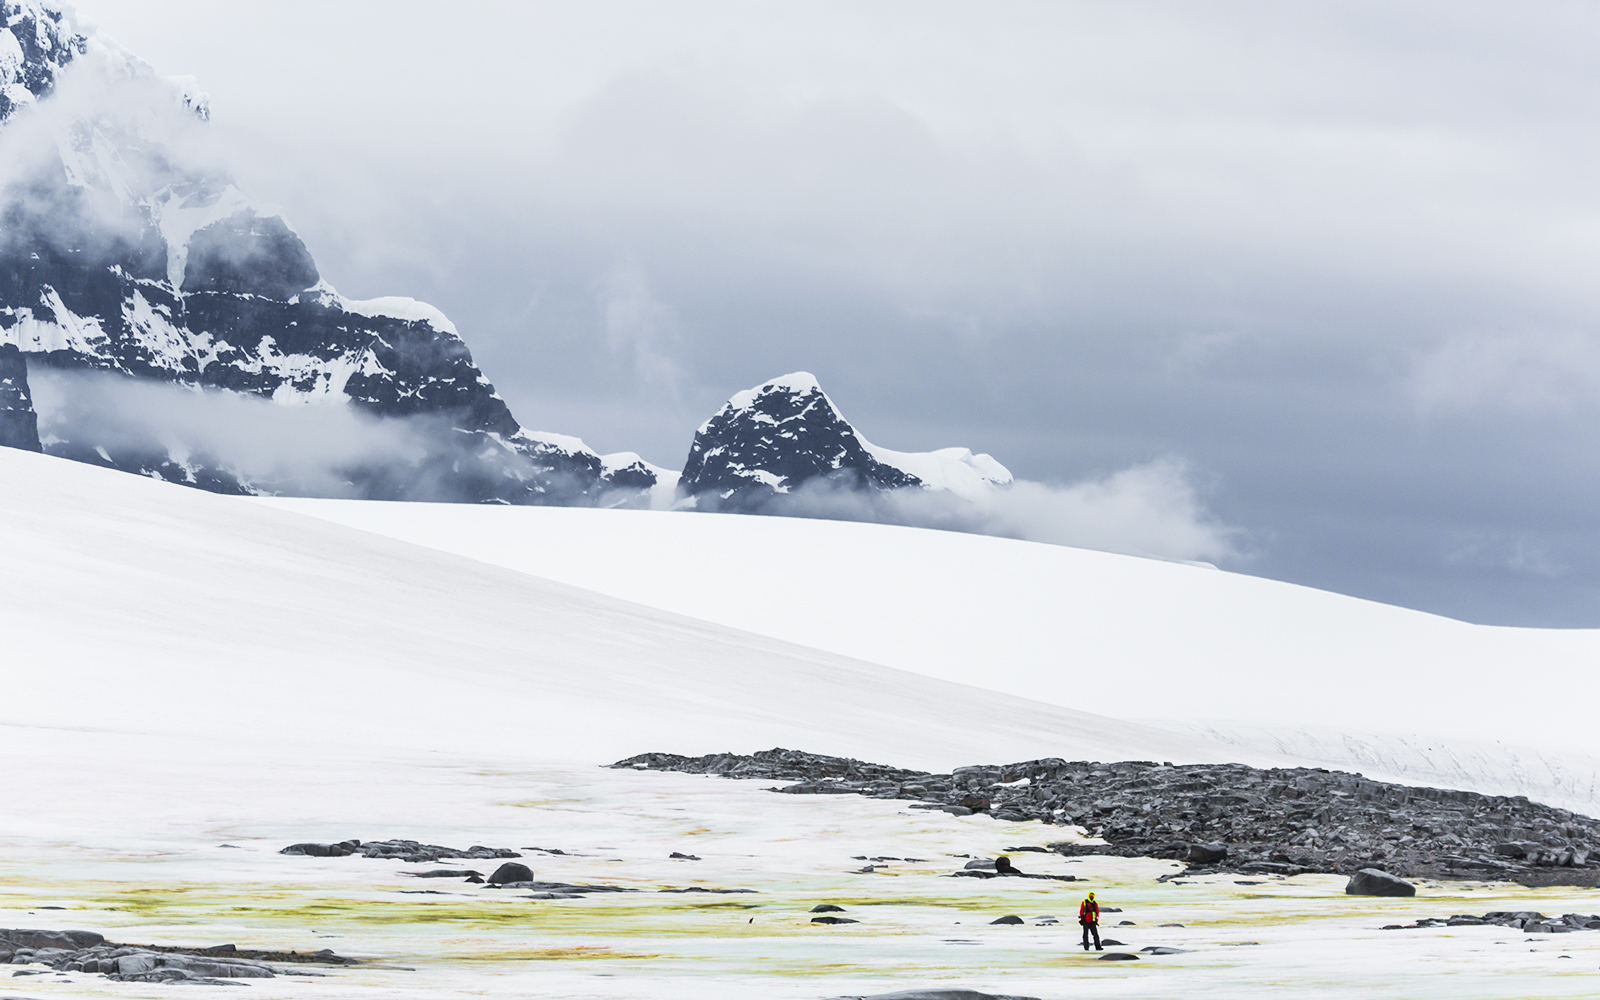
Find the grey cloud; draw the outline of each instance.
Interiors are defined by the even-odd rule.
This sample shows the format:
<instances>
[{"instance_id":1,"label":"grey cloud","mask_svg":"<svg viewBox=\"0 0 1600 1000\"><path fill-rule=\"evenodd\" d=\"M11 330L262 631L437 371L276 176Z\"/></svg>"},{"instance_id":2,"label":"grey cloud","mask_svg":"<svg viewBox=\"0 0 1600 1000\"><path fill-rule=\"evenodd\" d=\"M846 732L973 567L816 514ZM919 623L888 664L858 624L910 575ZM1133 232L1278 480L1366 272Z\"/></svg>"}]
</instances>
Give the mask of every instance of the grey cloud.
<instances>
[{"instance_id":1,"label":"grey cloud","mask_svg":"<svg viewBox=\"0 0 1600 1000\"><path fill-rule=\"evenodd\" d=\"M1020 480L974 499L915 487L878 492L843 488L828 479L815 479L769 501L768 509L785 515L875 522L968 532L1173 560L1213 562L1242 558L1242 532L1219 522L1206 510L1183 462L1169 457L1125 469L1109 475L1064 486Z\"/></svg>"},{"instance_id":2,"label":"grey cloud","mask_svg":"<svg viewBox=\"0 0 1600 1000\"><path fill-rule=\"evenodd\" d=\"M213 95L214 126L248 191L282 203L333 282L349 295L412 294L446 309L523 422L679 466L694 428L732 391L783 371L811 369L872 438L906 450L961 444L994 454L1025 479L1073 484L1174 454L1207 479L1210 517L1248 530L1251 571L1483 620L1600 625L1593 495L1600 482L1592 414L1600 145L1589 44L1600 14L1585 5L1472 3L840 5L485 5L442 20L430 4L276 5L271 15L177 2L104 2L106 25L165 72L194 72ZM1517 571L1510 556L1460 558L1461 538L1513 539L1564 569L1557 576Z\"/></svg>"}]
</instances>

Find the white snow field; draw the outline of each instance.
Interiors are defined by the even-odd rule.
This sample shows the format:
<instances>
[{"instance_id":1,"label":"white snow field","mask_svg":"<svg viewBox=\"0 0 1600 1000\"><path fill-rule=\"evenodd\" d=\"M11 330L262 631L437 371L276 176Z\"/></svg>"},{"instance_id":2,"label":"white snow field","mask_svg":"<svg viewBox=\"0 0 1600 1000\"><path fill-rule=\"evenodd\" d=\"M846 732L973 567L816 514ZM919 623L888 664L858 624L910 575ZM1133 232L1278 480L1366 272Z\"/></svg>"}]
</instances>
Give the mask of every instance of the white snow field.
<instances>
[{"instance_id":1,"label":"white snow field","mask_svg":"<svg viewBox=\"0 0 1600 1000\"><path fill-rule=\"evenodd\" d=\"M1486 627L1295 585L1187 564L954 532L806 519L673 512L274 499L259 502L594 590L650 606L935 678L979 685L1106 716L1158 720L1180 732L1228 742L1240 752L1277 753L1416 783L1518 795L1600 816L1600 735L1589 696L1600 661L1600 631Z\"/></svg>"},{"instance_id":2,"label":"white snow field","mask_svg":"<svg viewBox=\"0 0 1600 1000\"><path fill-rule=\"evenodd\" d=\"M1600 931L1545 938L1488 926L1381 931L1422 917L1528 908L1555 914L1600 910L1595 890L1426 882L1415 899L1347 898L1339 876L1216 878L1157 883L1173 862L1015 853L1023 870L1077 876L1081 883L943 878L972 857L1082 836L1077 829L945 815L863 797L772 795L767 782L603 769L595 764L651 747L689 752L787 745L929 767L1043 755L1258 760L1271 757L800 647L260 504L0 448L0 926L98 930L114 942L338 952L361 961L346 968L279 966L281 976L228 986L183 985L183 997L344 1000L414 997L809 1000L937 985L1054 998L1338 996L1488 1000L1510 996L1588 997L1600 986ZM555 899L408 873L495 864L281 856L284 844L355 837L514 848L539 879L637 890ZM17 965L0 994L11 997L167 997L176 988ZM1119 949L1172 946L1183 952L1109 964L1077 951L1072 913L1085 887L1097 890ZM811 906L838 903L857 925L812 925ZM1182 695L1130 682L1129 705ZM1029 694L1025 664L1002 665L1010 689ZM661 891L692 888L756 890L735 896ZM747 587L768 578L751 551ZM1007 913L1025 918L1023 927L990 924Z\"/></svg>"},{"instance_id":3,"label":"white snow field","mask_svg":"<svg viewBox=\"0 0 1600 1000\"><path fill-rule=\"evenodd\" d=\"M519 760L605 762L648 750L696 753L788 746L942 769L982 760L1095 755L1197 761L1233 753L1200 740L878 666L681 616L283 510L11 449L0 449L0 522L6 526L0 612L7 666L0 723L500 755Z\"/></svg>"}]
</instances>

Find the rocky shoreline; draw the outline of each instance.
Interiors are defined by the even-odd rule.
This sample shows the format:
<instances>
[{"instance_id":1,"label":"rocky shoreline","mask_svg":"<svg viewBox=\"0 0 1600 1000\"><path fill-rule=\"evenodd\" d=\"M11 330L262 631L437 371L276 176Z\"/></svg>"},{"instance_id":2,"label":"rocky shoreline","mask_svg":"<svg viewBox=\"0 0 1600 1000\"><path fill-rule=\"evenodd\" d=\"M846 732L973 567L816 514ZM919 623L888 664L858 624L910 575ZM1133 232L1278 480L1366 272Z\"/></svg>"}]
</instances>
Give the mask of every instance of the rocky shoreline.
<instances>
[{"instance_id":1,"label":"rocky shoreline","mask_svg":"<svg viewBox=\"0 0 1600 1000\"><path fill-rule=\"evenodd\" d=\"M913 808L941 809L957 815L986 814L996 819L1081 827L1105 844L1053 843L1051 849L1061 854L1169 858L1190 865L1179 877L1222 871L1256 874L1347 873L1370 866L1408 878L1513 881L1528 885L1600 885L1600 820L1515 797L1384 783L1355 774L1314 768L1262 769L1237 764L1177 765L1140 761L1105 763L1045 759L1002 765L978 765L938 774L776 748L751 755L719 754L693 758L663 753L640 754L609 766L794 782L772 790L792 794L852 794L916 802Z\"/></svg>"}]
</instances>

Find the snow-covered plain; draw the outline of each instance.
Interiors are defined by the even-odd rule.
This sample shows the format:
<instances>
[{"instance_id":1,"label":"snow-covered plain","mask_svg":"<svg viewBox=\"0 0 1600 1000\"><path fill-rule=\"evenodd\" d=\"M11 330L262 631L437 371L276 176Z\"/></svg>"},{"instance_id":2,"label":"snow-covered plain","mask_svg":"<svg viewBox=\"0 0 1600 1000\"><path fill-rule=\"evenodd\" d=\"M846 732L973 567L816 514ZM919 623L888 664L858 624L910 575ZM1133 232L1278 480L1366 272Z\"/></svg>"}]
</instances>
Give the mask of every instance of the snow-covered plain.
<instances>
[{"instance_id":1,"label":"snow-covered plain","mask_svg":"<svg viewBox=\"0 0 1600 1000\"><path fill-rule=\"evenodd\" d=\"M266 998L495 997L822 998L936 984L1053 997L1278 997L1289 995L1480 998L1594 995L1600 933L1536 938L1491 927L1384 933L1381 924L1493 909L1600 911L1600 892L1493 885L1425 885L1417 900L1349 899L1336 876L1155 883L1172 862L1016 854L1022 869L1076 875L1086 883L941 878L966 859L1080 835L1073 829L918 811L892 800L770 794L762 782L600 769L595 764L643 749L748 750L779 743L927 767L1042 755L1273 761L1272 757L1028 700L1027 664L1003 664L1005 695L796 646L239 498L217 496L37 455L0 449L0 691L0 926L96 929L121 942L335 951L364 960L355 967L248 982L248 995ZM641 890L560 900L402 874L437 866L279 856L285 843L350 837L520 848L539 878ZM1071 913L1086 887L1112 907L1105 933L1133 948L1168 944L1186 953L1103 964L1075 949ZM175 988L49 973L6 980L8 996L164 997ZM826 928L808 922L816 902L840 903L859 924ZM750 550L746 585L758 588L771 570ZM691 886L757 890L726 896L658 892ZM242 987L187 986L184 996L236 996ZM1130 704L1164 696L1130 684ZM991 926L1014 912L1026 927ZM866 873L864 858L896 858Z\"/></svg>"},{"instance_id":2,"label":"snow-covered plain","mask_svg":"<svg viewBox=\"0 0 1600 1000\"><path fill-rule=\"evenodd\" d=\"M1253 752L1283 754L1418 783L1516 794L1600 815L1600 736L1586 692L1600 663L1600 632L1485 627L1312 589L1198 566L993 537L882 525L718 514L275 499L259 502L564 582L689 616L937 678L983 686L1102 715L1151 720Z\"/></svg>"}]
</instances>

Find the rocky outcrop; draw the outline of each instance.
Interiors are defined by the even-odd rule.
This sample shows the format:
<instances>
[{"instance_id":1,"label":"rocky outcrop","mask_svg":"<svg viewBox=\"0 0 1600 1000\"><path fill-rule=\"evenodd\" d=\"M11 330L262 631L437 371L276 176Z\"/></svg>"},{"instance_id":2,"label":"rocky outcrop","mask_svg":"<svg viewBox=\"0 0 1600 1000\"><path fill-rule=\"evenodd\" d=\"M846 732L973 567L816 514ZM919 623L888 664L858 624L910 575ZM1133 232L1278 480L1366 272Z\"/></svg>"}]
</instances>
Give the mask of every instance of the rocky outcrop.
<instances>
[{"instance_id":1,"label":"rocky outcrop","mask_svg":"<svg viewBox=\"0 0 1600 1000\"><path fill-rule=\"evenodd\" d=\"M1492 911L1481 916L1467 915L1456 915L1446 918L1424 918L1408 925L1384 925L1383 930L1413 929L1452 926L1498 926L1518 929L1528 933L1555 934L1586 930L1600 930L1600 914L1586 914L1570 913L1560 917L1548 917L1537 911Z\"/></svg>"},{"instance_id":2,"label":"rocky outcrop","mask_svg":"<svg viewBox=\"0 0 1600 1000\"><path fill-rule=\"evenodd\" d=\"M270 963L291 964L351 965L355 962L326 950L310 953L257 951L243 951L230 944L198 949L114 944L96 932L67 930L0 929L0 962L16 965L43 965L61 972L100 974L114 981L137 982L178 982L216 984L239 979L272 978L277 974Z\"/></svg>"},{"instance_id":3,"label":"rocky outcrop","mask_svg":"<svg viewBox=\"0 0 1600 1000\"><path fill-rule=\"evenodd\" d=\"M19 350L13 345L0 343L0 446L36 451L42 451L37 426L37 419L29 392L26 362Z\"/></svg>"},{"instance_id":4,"label":"rocky outcrop","mask_svg":"<svg viewBox=\"0 0 1600 1000\"><path fill-rule=\"evenodd\" d=\"M699 509L771 513L796 512L784 501L805 485L845 491L881 492L913 487L951 491L966 495L1011 482L1011 474L991 457L956 448L928 453L899 453L873 445L848 422L809 372L796 372L736 394L696 433L679 485L680 495L694 498Z\"/></svg>"},{"instance_id":5,"label":"rocky outcrop","mask_svg":"<svg viewBox=\"0 0 1600 1000\"><path fill-rule=\"evenodd\" d=\"M695 758L659 753L643 754L611 765L796 782L774 790L794 794L852 794L903 800L964 815L982 811L997 819L1079 826L1106 843L1062 842L1051 846L1060 853L1158 857L1190 862L1189 872L1224 870L1253 874L1350 873L1369 866L1407 878L1436 877L1589 884L1600 877L1600 820L1513 797L1383 783L1348 773L1309 768L1259 769L1237 764L1176 766L1151 762L1100 763L1052 759L959 768L948 774L934 774L777 748L752 755L719 754Z\"/></svg>"},{"instance_id":6,"label":"rocky outcrop","mask_svg":"<svg viewBox=\"0 0 1600 1000\"><path fill-rule=\"evenodd\" d=\"M406 840L390 840L364 843L359 840L352 839L336 843L298 843L281 849L279 854L319 857L336 857L359 855L368 858L395 860L411 863L427 863L447 859L491 859L518 858L523 855L511 850L474 846L464 850Z\"/></svg>"}]
</instances>

